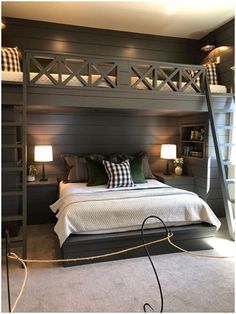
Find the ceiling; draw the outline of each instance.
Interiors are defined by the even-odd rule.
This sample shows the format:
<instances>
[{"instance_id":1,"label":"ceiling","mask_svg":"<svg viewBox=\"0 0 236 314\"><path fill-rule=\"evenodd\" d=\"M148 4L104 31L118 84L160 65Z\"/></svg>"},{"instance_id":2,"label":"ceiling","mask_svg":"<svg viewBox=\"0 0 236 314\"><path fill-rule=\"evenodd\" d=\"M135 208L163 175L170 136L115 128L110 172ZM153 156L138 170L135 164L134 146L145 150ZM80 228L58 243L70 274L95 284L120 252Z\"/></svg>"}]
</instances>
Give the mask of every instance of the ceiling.
<instances>
[{"instance_id":1,"label":"ceiling","mask_svg":"<svg viewBox=\"0 0 236 314\"><path fill-rule=\"evenodd\" d=\"M235 0L158 0L154 1L57 1L46 2L34 1L25 2L19 1L2 1L2 16L66 24L107 29L149 34L187 38L199 39L220 26L231 20L234 16Z\"/></svg>"}]
</instances>

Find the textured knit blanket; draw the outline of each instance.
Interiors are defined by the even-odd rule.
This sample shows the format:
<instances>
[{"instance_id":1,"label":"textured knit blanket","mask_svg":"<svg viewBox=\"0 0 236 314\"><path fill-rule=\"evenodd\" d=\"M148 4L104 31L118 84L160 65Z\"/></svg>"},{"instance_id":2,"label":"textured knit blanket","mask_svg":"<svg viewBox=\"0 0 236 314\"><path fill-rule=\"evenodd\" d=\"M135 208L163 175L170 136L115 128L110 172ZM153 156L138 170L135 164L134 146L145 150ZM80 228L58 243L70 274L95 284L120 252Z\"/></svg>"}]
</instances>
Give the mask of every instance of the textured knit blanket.
<instances>
[{"instance_id":1,"label":"textured knit blanket","mask_svg":"<svg viewBox=\"0 0 236 314\"><path fill-rule=\"evenodd\" d=\"M109 191L90 193L80 193L70 194L63 197L50 206L53 212L57 214L58 220L54 229L59 238L61 246L70 234L96 232L100 233L105 232L114 232L120 230L130 230L139 229L144 219L150 215L155 215L161 218L168 226L181 225L204 222L214 225L218 228L220 227L220 222L207 204L200 198L195 193L170 187L160 187L162 188L139 189L135 190ZM157 223L156 220L151 219L146 222L154 227L162 227L162 223Z\"/></svg>"}]
</instances>

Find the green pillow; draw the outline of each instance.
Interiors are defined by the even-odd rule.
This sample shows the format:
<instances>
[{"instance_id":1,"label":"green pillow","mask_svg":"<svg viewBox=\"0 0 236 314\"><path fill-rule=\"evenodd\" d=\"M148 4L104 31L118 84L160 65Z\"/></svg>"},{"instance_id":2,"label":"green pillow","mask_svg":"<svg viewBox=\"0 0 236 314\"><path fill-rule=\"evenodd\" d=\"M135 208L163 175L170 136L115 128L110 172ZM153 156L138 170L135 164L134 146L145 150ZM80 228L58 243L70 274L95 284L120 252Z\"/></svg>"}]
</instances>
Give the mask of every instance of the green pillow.
<instances>
[{"instance_id":1,"label":"green pillow","mask_svg":"<svg viewBox=\"0 0 236 314\"><path fill-rule=\"evenodd\" d=\"M107 184L108 180L108 178L104 167L102 163L102 161L95 160L89 159L91 158L86 157L88 173L88 181L87 186L93 186Z\"/></svg>"},{"instance_id":2,"label":"green pillow","mask_svg":"<svg viewBox=\"0 0 236 314\"><path fill-rule=\"evenodd\" d=\"M130 167L132 178L134 183L144 183L146 182L143 170L143 161L144 157L145 156L141 155L135 158L131 161L130 162Z\"/></svg>"}]
</instances>

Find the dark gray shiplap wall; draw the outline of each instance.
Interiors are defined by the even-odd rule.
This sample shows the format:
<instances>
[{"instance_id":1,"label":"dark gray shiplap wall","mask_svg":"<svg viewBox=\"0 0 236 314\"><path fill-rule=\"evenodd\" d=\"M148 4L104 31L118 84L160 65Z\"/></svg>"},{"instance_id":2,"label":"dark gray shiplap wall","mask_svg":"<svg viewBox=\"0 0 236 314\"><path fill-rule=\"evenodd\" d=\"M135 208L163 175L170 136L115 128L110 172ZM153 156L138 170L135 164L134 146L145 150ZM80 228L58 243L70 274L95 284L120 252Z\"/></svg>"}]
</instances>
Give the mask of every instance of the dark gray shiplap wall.
<instances>
[{"instance_id":1,"label":"dark gray shiplap wall","mask_svg":"<svg viewBox=\"0 0 236 314\"><path fill-rule=\"evenodd\" d=\"M133 33L80 27L19 19L4 18L7 26L2 33L2 41L4 46L17 46L22 49L27 49L53 51L69 53L98 55L105 56L142 59L191 64L198 64L200 60L199 45L199 41L197 40L158 36Z\"/></svg>"},{"instance_id":2,"label":"dark gray shiplap wall","mask_svg":"<svg viewBox=\"0 0 236 314\"><path fill-rule=\"evenodd\" d=\"M85 113L76 112L68 113L30 113L28 116L28 157L29 163L33 163L33 153L34 145L41 144L49 144L53 146L54 156L54 161L46 165L48 174L55 176L62 175L66 171L64 163L61 159L60 153L74 153L80 155L84 155L94 153L108 154L118 152L122 152L130 154L134 154L142 150L148 152L153 170L157 171L164 167L166 161L159 159L160 153L160 145L164 143L179 143L179 138L178 119L171 117L141 116L126 114L121 114L118 112L102 112L90 110ZM41 166L39 163L38 167L40 171Z\"/></svg>"},{"instance_id":3,"label":"dark gray shiplap wall","mask_svg":"<svg viewBox=\"0 0 236 314\"><path fill-rule=\"evenodd\" d=\"M234 66L234 58L235 30L234 19L214 31L210 33L201 40L201 43L208 41L215 43L217 48L207 54L207 53L202 52L202 60L203 62L207 61L212 58L214 60L218 55L220 58L220 62L217 66L217 72L218 76L219 84L226 85L229 92L234 89L234 71L232 71L231 67Z\"/></svg>"},{"instance_id":4,"label":"dark gray shiplap wall","mask_svg":"<svg viewBox=\"0 0 236 314\"><path fill-rule=\"evenodd\" d=\"M124 152L132 154L145 149L150 155L150 161L154 170L158 171L164 168L166 162L159 159L160 147L161 143L178 143L179 139L179 118L168 117L138 116L134 114L120 114L116 112L107 113L92 110L85 112L32 112L28 114L28 155L29 163L33 161L33 146L37 144L52 144L54 149L54 161L46 166L49 175L58 175L64 173L65 169L59 153L66 152L85 154L97 152L103 153ZM130 58L145 59L190 64L198 64L207 56L200 53L201 41L177 38L95 29L7 18L6 21L7 27L3 32L2 43L6 46L17 46L22 49L46 50L59 52ZM200 160L186 161L185 166L190 174L196 175L195 183L196 191L205 199L212 203L212 207L218 214L222 214L221 200L209 199L209 194L207 188L207 163ZM232 49L221 53L220 76L220 82L232 87L232 71L228 69L232 64ZM219 41L223 45L233 45L233 22L230 22L215 32ZM189 121L198 122L196 116ZM212 183L212 187L216 186Z\"/></svg>"}]
</instances>

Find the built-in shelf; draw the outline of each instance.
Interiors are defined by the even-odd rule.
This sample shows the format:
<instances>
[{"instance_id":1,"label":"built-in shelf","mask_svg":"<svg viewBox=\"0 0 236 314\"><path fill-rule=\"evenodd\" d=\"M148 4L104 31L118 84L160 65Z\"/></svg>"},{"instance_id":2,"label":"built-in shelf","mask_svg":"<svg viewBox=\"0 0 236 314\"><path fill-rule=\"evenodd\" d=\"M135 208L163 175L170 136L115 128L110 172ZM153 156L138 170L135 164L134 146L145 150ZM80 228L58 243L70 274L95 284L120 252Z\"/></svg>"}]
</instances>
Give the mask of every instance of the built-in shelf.
<instances>
[{"instance_id":1,"label":"built-in shelf","mask_svg":"<svg viewBox=\"0 0 236 314\"><path fill-rule=\"evenodd\" d=\"M181 149L181 154L183 157L198 158L204 158L206 155L206 127L204 123L200 123L198 124L182 124L181 127L181 141L180 145Z\"/></svg>"}]
</instances>

